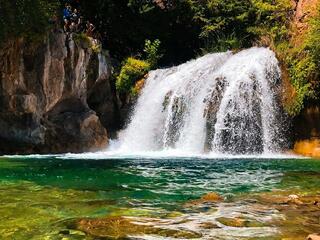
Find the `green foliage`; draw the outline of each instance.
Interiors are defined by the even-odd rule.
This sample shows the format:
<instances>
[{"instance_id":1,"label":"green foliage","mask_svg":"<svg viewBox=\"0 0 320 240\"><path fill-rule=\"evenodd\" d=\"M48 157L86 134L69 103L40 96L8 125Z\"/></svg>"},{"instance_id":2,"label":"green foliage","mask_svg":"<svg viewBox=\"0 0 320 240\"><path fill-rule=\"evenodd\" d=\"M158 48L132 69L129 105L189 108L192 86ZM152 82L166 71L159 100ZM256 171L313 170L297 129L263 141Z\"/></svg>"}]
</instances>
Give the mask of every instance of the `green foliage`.
<instances>
[{"instance_id":1,"label":"green foliage","mask_svg":"<svg viewBox=\"0 0 320 240\"><path fill-rule=\"evenodd\" d=\"M130 93L132 96L136 96L138 94L138 90L135 87L136 81L142 79L145 74L152 69L156 67L159 60L163 55L160 52L160 47L161 43L159 39L153 41L147 40L145 42L144 51L146 55L146 60L140 60L135 58L129 57L124 62L116 81L116 88L120 93L124 93L126 94Z\"/></svg>"},{"instance_id":2,"label":"green foliage","mask_svg":"<svg viewBox=\"0 0 320 240\"><path fill-rule=\"evenodd\" d=\"M139 12L137 13L143 14L148 12L154 10L155 6L151 1L147 0L128 0L128 7L129 7L134 11Z\"/></svg>"},{"instance_id":3,"label":"green foliage","mask_svg":"<svg viewBox=\"0 0 320 240\"><path fill-rule=\"evenodd\" d=\"M37 36L45 33L50 25L49 23L49 19L54 16L58 8L59 4L58 0L19 0L15 1L9 0L0 0L0 41L8 39L12 37L25 37L32 40L32 39L37 38Z\"/></svg>"},{"instance_id":4,"label":"green foliage","mask_svg":"<svg viewBox=\"0 0 320 240\"><path fill-rule=\"evenodd\" d=\"M291 19L292 10L292 5L290 0L253 0L252 3L253 4L256 17L256 24L250 27L249 27L248 31L258 36L268 36L274 41L280 41L287 37L288 31L287 29Z\"/></svg>"},{"instance_id":5,"label":"green foliage","mask_svg":"<svg viewBox=\"0 0 320 240\"><path fill-rule=\"evenodd\" d=\"M89 37L84 33L75 33L77 34L73 34L73 39L77 45L81 46L83 48L90 48L92 47L92 43Z\"/></svg>"},{"instance_id":6,"label":"green foliage","mask_svg":"<svg viewBox=\"0 0 320 240\"><path fill-rule=\"evenodd\" d=\"M310 28L305 37L304 41L302 45L298 47L290 49L287 53L288 57L286 58L286 62L289 70L290 80L295 89L296 95L292 105L286 107L287 111L290 115L294 116L300 113L303 108L306 101L311 100L319 99L320 95L319 93L320 87L320 48L319 44L320 38L320 7L318 14L311 20L309 24Z\"/></svg>"},{"instance_id":7,"label":"green foliage","mask_svg":"<svg viewBox=\"0 0 320 240\"><path fill-rule=\"evenodd\" d=\"M318 8L318 13L310 22L310 32L305 42L305 49L312 57L313 61L316 66L318 66L316 74L318 76L314 76L319 78L320 70L320 5Z\"/></svg>"},{"instance_id":8,"label":"green foliage","mask_svg":"<svg viewBox=\"0 0 320 240\"><path fill-rule=\"evenodd\" d=\"M193 21L200 26L201 30L199 34L199 38L202 42L201 52L205 53L210 52L224 51L234 49L253 46L251 44L263 36L267 36L271 41L279 41L287 37L287 31L290 20L290 16L292 8L290 0L251 0L253 1L241 0L237 1L231 0L216 0L194 1L189 0L189 4L194 13Z\"/></svg>"},{"instance_id":9,"label":"green foliage","mask_svg":"<svg viewBox=\"0 0 320 240\"><path fill-rule=\"evenodd\" d=\"M209 39L205 41L203 47L200 48L200 55L204 55L208 53L215 52L223 52L234 49L238 49L242 47L243 45L242 40L238 38L233 34L229 35L225 35L221 34L221 35L216 37L214 41L212 41Z\"/></svg>"},{"instance_id":10,"label":"green foliage","mask_svg":"<svg viewBox=\"0 0 320 240\"><path fill-rule=\"evenodd\" d=\"M130 93L132 88L136 82L138 80L142 78L150 69L150 65L148 62L141 60L136 59L132 57L128 57L130 58L127 58L122 67L119 75L116 80L116 89L117 89L119 93Z\"/></svg>"},{"instance_id":11,"label":"green foliage","mask_svg":"<svg viewBox=\"0 0 320 240\"><path fill-rule=\"evenodd\" d=\"M153 41L147 40L145 42L144 52L146 53L146 61L150 64L151 68L155 68L157 66L158 62L162 57L164 55L160 54L160 49L161 41L158 39L157 39Z\"/></svg>"},{"instance_id":12,"label":"green foliage","mask_svg":"<svg viewBox=\"0 0 320 240\"><path fill-rule=\"evenodd\" d=\"M305 100L308 98L315 96L311 85L308 81L310 78L310 74L315 71L316 67L313 63L309 56L305 56L307 57L301 59L299 58L290 59L288 67L290 76L291 83L295 89L295 98L292 104L285 107L288 113L293 116L297 115L303 109Z\"/></svg>"},{"instance_id":13,"label":"green foliage","mask_svg":"<svg viewBox=\"0 0 320 240\"><path fill-rule=\"evenodd\" d=\"M251 1L241 0L237 1L231 0L209 0L205 1L189 1L192 9L194 10L194 21L201 25L201 32L199 36L202 38L207 38L214 37L221 34L227 35L231 34L235 34L237 36L243 36L243 34L247 34L244 31L250 23L254 16L253 14L253 7Z\"/></svg>"},{"instance_id":14,"label":"green foliage","mask_svg":"<svg viewBox=\"0 0 320 240\"><path fill-rule=\"evenodd\" d=\"M73 35L73 39L77 45L84 49L89 49L89 48L95 53L99 53L102 51L102 47L100 43L96 41L94 41L84 33L74 33Z\"/></svg>"}]
</instances>

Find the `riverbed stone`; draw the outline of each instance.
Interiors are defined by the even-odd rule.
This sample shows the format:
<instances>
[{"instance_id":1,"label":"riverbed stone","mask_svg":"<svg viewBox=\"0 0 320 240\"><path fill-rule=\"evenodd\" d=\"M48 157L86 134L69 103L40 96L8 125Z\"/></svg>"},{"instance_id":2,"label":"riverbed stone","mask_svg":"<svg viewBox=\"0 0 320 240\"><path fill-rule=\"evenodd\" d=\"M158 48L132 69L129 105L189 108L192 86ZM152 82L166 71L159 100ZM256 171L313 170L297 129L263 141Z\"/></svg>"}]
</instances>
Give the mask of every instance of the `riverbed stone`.
<instances>
[{"instance_id":1,"label":"riverbed stone","mask_svg":"<svg viewBox=\"0 0 320 240\"><path fill-rule=\"evenodd\" d=\"M77 221L76 225L77 229L86 233L91 236L96 237L101 237L109 239L124 239L130 236L137 236L145 234L156 235L163 237L180 238L187 239L200 238L202 235L199 233L182 229L166 229L164 225L164 227L158 227L152 226L152 221L147 223L143 222L137 222L137 219L132 219L124 217L105 217L107 218L93 219L82 219Z\"/></svg>"},{"instance_id":2,"label":"riverbed stone","mask_svg":"<svg viewBox=\"0 0 320 240\"><path fill-rule=\"evenodd\" d=\"M320 234L312 234L308 235L309 236L305 239L308 240L320 240Z\"/></svg>"},{"instance_id":3,"label":"riverbed stone","mask_svg":"<svg viewBox=\"0 0 320 240\"><path fill-rule=\"evenodd\" d=\"M226 226L233 227L263 227L266 225L262 223L252 219L247 219L239 217L231 218L225 217L221 217L217 219L217 221Z\"/></svg>"},{"instance_id":4,"label":"riverbed stone","mask_svg":"<svg viewBox=\"0 0 320 240\"><path fill-rule=\"evenodd\" d=\"M224 200L222 196L221 197L218 193L212 192L211 192L204 195L199 199L188 201L185 205L185 207L199 206L200 205L207 204L218 203L223 201Z\"/></svg>"},{"instance_id":5,"label":"riverbed stone","mask_svg":"<svg viewBox=\"0 0 320 240\"><path fill-rule=\"evenodd\" d=\"M201 199L201 200L209 202L218 202L223 201L223 198L218 194L214 192L209 192L211 193L208 193L202 196Z\"/></svg>"},{"instance_id":6,"label":"riverbed stone","mask_svg":"<svg viewBox=\"0 0 320 240\"><path fill-rule=\"evenodd\" d=\"M201 228L208 229L213 229L220 228L216 223L212 222L203 222L205 223L201 223L200 226Z\"/></svg>"}]
</instances>

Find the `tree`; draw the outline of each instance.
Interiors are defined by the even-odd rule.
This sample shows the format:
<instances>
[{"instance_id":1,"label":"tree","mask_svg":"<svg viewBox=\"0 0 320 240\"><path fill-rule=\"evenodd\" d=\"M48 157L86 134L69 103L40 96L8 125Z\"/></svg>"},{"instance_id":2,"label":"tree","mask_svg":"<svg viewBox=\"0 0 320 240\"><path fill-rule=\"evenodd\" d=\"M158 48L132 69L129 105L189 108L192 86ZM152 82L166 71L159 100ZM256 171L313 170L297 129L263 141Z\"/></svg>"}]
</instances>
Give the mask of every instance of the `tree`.
<instances>
[{"instance_id":1,"label":"tree","mask_svg":"<svg viewBox=\"0 0 320 240\"><path fill-rule=\"evenodd\" d=\"M2 43L2 41L12 37L16 37L20 36L32 38L40 34L45 33L50 25L48 20L55 15L59 5L59 2L56 0L19 0L15 1L7 0L0 0L0 39Z\"/></svg>"}]
</instances>

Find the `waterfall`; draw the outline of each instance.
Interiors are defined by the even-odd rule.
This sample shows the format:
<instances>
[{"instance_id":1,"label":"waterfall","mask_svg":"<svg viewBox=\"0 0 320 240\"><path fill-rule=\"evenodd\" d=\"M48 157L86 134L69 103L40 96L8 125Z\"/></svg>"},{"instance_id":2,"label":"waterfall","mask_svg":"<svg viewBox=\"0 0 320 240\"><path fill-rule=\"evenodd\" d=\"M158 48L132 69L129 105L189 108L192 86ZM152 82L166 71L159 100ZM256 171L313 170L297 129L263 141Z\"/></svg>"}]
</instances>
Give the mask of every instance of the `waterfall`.
<instances>
[{"instance_id":1,"label":"waterfall","mask_svg":"<svg viewBox=\"0 0 320 240\"><path fill-rule=\"evenodd\" d=\"M149 76L138 100L127 128L119 134L120 150L124 152L141 151L157 151L174 149L185 152L200 153L209 152L239 154L279 152L285 141L282 134L283 128L282 124L283 114L280 104L281 82L281 74L275 54L267 48L258 48L254 47L235 54L231 52L209 54L176 67L152 71Z\"/></svg>"}]
</instances>

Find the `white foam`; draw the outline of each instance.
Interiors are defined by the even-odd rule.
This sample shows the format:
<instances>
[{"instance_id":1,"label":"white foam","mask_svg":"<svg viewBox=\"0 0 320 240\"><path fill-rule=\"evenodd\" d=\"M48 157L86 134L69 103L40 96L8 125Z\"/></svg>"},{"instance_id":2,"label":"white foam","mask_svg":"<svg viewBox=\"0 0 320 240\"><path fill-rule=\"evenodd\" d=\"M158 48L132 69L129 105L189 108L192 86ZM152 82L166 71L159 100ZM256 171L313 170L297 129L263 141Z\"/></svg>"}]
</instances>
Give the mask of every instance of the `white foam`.
<instances>
[{"instance_id":1,"label":"white foam","mask_svg":"<svg viewBox=\"0 0 320 240\"><path fill-rule=\"evenodd\" d=\"M119 134L119 149L121 153L148 152L161 151L164 155L168 151L174 155L193 156L201 156L206 152L211 151L210 156L217 155L214 153L275 153L280 151L285 139L282 133L283 126L282 121L283 117L279 102L281 75L277 60L274 53L266 48L252 48L233 55L231 52L210 54L173 68L157 70L150 73L145 86L139 98L130 122L127 128Z\"/></svg>"}]
</instances>

